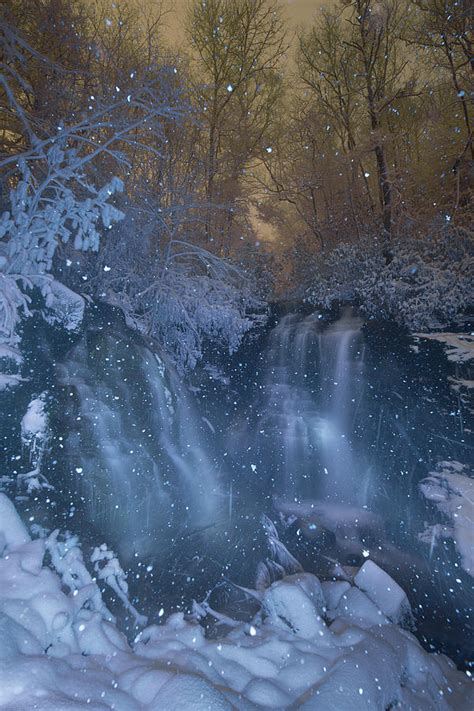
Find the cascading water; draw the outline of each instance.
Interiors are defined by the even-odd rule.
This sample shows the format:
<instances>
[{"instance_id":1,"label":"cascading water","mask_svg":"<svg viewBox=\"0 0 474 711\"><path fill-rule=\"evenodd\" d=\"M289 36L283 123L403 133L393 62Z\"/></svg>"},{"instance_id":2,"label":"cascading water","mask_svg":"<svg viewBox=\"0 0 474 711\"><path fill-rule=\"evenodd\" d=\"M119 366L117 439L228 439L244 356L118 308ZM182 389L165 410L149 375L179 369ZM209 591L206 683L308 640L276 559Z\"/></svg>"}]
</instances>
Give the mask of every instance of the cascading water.
<instances>
[{"instance_id":1,"label":"cascading water","mask_svg":"<svg viewBox=\"0 0 474 711\"><path fill-rule=\"evenodd\" d=\"M424 635L440 648L462 656L458 629L469 616L469 581L450 542L426 544L426 523L437 525L439 521L419 494L419 482L430 474L440 460L467 462L472 450L465 433L471 430L467 410L455 417L459 399L450 387L444 354L414 350L411 338L387 324L364 324L348 312L334 323L321 316L296 313L284 316L270 332L261 334L261 350L252 341L232 359L220 358L214 371L203 369L192 376L195 393L110 310L94 310L81 332L62 341L56 332L31 332L28 341L35 344L33 377L4 399L14 416L4 420L2 438L12 444L5 452L4 471L15 475L32 470L22 446L18 424L32 401L40 395L47 406L50 430L41 472L53 487L29 498L11 484L28 520L49 530L65 526L79 535L85 549L102 541L113 547L130 572L129 579L145 606L181 609L193 599L201 599L218 579L228 578L248 587L267 546L258 536L262 512L278 520L281 513L286 525L281 530L289 547L308 570L325 575L335 559L343 565L360 565L366 555L383 567L410 593ZM430 599L429 614L423 617L424 604Z\"/></svg>"},{"instance_id":2,"label":"cascading water","mask_svg":"<svg viewBox=\"0 0 474 711\"><path fill-rule=\"evenodd\" d=\"M348 312L334 322L324 316L296 313L284 316L269 333L261 335L259 350L251 343L233 359L220 358L215 371L204 368L193 376L194 392L109 310L94 310L81 332L57 344L54 331L30 333L35 362L34 379L6 398L15 417L4 419L3 438L13 443L5 452L5 471L14 474L31 471L31 462L24 457L18 424L32 401L41 396L47 407L50 431L41 471L53 487L30 499L12 486L29 520L50 530L66 526L79 535L85 549L102 541L114 548L130 572L129 581L148 610L164 605L181 609L193 599L201 599L217 581L227 577L248 587L266 547L258 535L262 513L285 522L281 530L290 549L308 570L325 575L335 559L342 565L360 565L367 555L391 574L410 594L422 635L455 656L465 654L458 641L463 620L469 620L471 579L462 570L451 542L426 544L427 531L438 531L439 518L420 495L419 485L441 461L468 462L472 449L465 432L472 431L467 410L455 416L459 400L450 387L444 354L413 349L411 338L387 324L364 324Z\"/></svg>"},{"instance_id":3,"label":"cascading water","mask_svg":"<svg viewBox=\"0 0 474 711\"><path fill-rule=\"evenodd\" d=\"M367 497L367 470L360 455L355 454L352 436L363 393L363 343L361 335L361 321L347 312L335 323L325 328L317 314L306 316L291 314L283 317L271 334L265 366L264 400L258 433L267 443L261 445L270 457L277 476L276 490L287 498L319 498L349 504L365 505Z\"/></svg>"},{"instance_id":4,"label":"cascading water","mask_svg":"<svg viewBox=\"0 0 474 711\"><path fill-rule=\"evenodd\" d=\"M216 469L208 452L209 438L185 388L171 369L145 347L132 342L126 343L110 335L100 335L100 342L94 343L94 334L85 335L63 363L57 367L66 402L62 414L66 427L63 448L74 485L80 493L87 520L94 524L117 545L123 558L128 561L137 551L141 557L152 556L174 536L197 529L204 529L219 518L220 491Z\"/></svg>"}]
</instances>

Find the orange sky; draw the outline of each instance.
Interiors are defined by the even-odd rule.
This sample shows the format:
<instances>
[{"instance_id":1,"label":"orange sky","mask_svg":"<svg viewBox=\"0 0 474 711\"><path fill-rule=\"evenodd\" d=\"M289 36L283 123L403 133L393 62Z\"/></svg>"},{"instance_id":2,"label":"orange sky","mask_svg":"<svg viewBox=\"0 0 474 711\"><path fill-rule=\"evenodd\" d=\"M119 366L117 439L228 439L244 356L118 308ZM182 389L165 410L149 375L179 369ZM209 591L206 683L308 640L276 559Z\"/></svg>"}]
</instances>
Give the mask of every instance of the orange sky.
<instances>
[{"instance_id":1,"label":"orange sky","mask_svg":"<svg viewBox=\"0 0 474 711\"><path fill-rule=\"evenodd\" d=\"M288 15L294 23L296 25L310 21L319 8L328 3L323 0L286 0L280 4L287 7Z\"/></svg>"}]
</instances>

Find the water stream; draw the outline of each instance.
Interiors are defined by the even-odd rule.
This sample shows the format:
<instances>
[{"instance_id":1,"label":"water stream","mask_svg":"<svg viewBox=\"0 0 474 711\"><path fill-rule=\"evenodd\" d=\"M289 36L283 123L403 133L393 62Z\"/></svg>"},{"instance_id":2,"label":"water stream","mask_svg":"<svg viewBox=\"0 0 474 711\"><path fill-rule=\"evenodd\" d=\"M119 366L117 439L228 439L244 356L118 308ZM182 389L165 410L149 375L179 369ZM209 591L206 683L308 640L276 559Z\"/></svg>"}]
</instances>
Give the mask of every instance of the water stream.
<instances>
[{"instance_id":1,"label":"water stream","mask_svg":"<svg viewBox=\"0 0 474 711\"><path fill-rule=\"evenodd\" d=\"M143 345L126 341L114 335L93 332L85 335L57 368L58 381L62 389L61 419L63 424L64 460L78 494L85 517L95 525L117 546L122 557L128 562L135 556L145 559L156 555L166 547L179 530L203 529L218 518L221 504L219 477L210 453L212 449L209 433L185 387L172 369Z\"/></svg>"},{"instance_id":2,"label":"water stream","mask_svg":"<svg viewBox=\"0 0 474 711\"><path fill-rule=\"evenodd\" d=\"M302 318L298 313L284 316L270 335L265 361L264 399L259 433L268 439L268 451L273 453L273 466L278 477L277 490L283 496L292 498L313 497L348 503L367 503L367 475L361 458L357 457L351 437L352 426L363 396L363 343L361 331L362 321L347 313L334 324L324 329L317 313Z\"/></svg>"},{"instance_id":3,"label":"water stream","mask_svg":"<svg viewBox=\"0 0 474 711\"><path fill-rule=\"evenodd\" d=\"M44 460L45 473L55 489L23 501L25 516L49 528L66 526L79 534L85 546L106 542L115 548L131 572L130 584L138 604L146 613L164 606L168 613L202 597L216 582L228 579L252 587L257 564L267 553L260 519L264 512L278 523L283 540L308 570L325 576L335 559L344 565L360 565L368 555L404 586L417 613L420 638L460 660L469 646L472 579L462 571L451 541L430 547L418 539L426 523L437 519L420 494L418 484L440 460L468 461L473 452L466 433L473 428L449 383L447 362L439 343L415 353L409 338L387 324L369 325L347 310L333 321L320 314L287 313L232 359L223 353L217 368L201 369L185 383L164 358L158 358L141 338L131 333L120 319L98 313L71 344L55 349L50 332L35 338L43 351L34 353L35 379L7 405L12 414L3 436L13 445L5 450L5 468L22 459L19 440L12 429L24 412L29 399L42 391L49 392L51 435L49 455ZM37 366L54 362L54 370Z\"/></svg>"}]
</instances>

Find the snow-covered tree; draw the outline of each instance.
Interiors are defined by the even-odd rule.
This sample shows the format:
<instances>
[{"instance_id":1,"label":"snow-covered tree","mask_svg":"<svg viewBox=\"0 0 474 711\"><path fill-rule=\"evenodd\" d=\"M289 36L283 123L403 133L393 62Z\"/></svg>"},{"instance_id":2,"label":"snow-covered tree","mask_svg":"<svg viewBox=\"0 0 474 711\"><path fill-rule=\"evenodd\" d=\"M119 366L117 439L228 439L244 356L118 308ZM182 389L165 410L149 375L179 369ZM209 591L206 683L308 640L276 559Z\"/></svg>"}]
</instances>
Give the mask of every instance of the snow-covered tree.
<instances>
[{"instance_id":1,"label":"snow-covered tree","mask_svg":"<svg viewBox=\"0 0 474 711\"><path fill-rule=\"evenodd\" d=\"M265 302L259 294L254 276L243 268L214 254L200 245L193 239L196 226L201 220L198 202L193 202L193 195L186 195L181 203L177 202L169 207L151 204L130 208L124 221L119 225L94 262L88 282L93 295L118 306L122 309L130 326L155 340L171 355L179 369L192 368L201 359L206 342L210 342L231 352L235 351L247 331L265 319Z\"/></svg>"},{"instance_id":2,"label":"snow-covered tree","mask_svg":"<svg viewBox=\"0 0 474 711\"><path fill-rule=\"evenodd\" d=\"M472 233L464 229L448 227L438 231L434 230L427 238L400 241L393 244L388 255L380 244L370 244L364 247L344 244L337 247L327 255L315 260L311 286L308 291L308 301L327 308L340 301L351 301L359 305L368 318L392 320L415 331L423 331L446 326L468 310L472 303L472 295L474 291L474 241Z\"/></svg>"},{"instance_id":3,"label":"snow-covered tree","mask_svg":"<svg viewBox=\"0 0 474 711\"><path fill-rule=\"evenodd\" d=\"M75 250L98 251L101 234L124 216L113 203L114 195L123 189L123 183L117 174L130 170L133 152L141 149L156 152L161 139L163 122L177 117L180 111L172 83L170 70L150 68L133 82L128 82L126 94L118 86L106 88L100 96L90 96L88 108L79 115L66 113L54 128L30 109L33 89L28 80L25 68L30 61L46 68L51 61L31 47L16 27L4 21L0 38L0 49L3 59L0 80L2 110L9 118L12 139L0 158L3 192L8 194L4 212L0 218L0 338L11 345L17 343L19 318L30 314L29 306L35 289L41 296L42 305L49 320L73 328L79 324L83 308L82 298L54 280L53 261L59 244L72 242Z\"/></svg>"},{"instance_id":4,"label":"snow-covered tree","mask_svg":"<svg viewBox=\"0 0 474 711\"><path fill-rule=\"evenodd\" d=\"M8 344L18 345L20 319L39 308L47 322L73 330L81 323L86 297L103 299L122 308L131 326L156 339L172 353L180 367L193 366L200 357L207 338L234 351L246 331L262 317L263 304L247 271L203 248L204 227L209 209L220 209L206 198L205 175L195 152L196 118L191 110L181 64L159 56L152 28L145 35L147 54L141 61L132 47L135 36L130 17L114 16L104 24L97 16L81 21L84 35L77 40L83 47L75 47L77 71L40 52L22 32L19 18L4 23L0 39L4 68L0 83L0 101L9 121L9 139L3 140L0 156L0 184L4 200L4 212L0 219L0 337ZM40 80L42 73L55 78L58 88L57 95ZM65 17L55 19L56 25L73 22L66 12L80 11L80 4L64 9ZM37 110L47 101L52 111ZM104 73L101 62L106 61L109 73ZM94 41L87 36L92 26Z\"/></svg>"}]
</instances>

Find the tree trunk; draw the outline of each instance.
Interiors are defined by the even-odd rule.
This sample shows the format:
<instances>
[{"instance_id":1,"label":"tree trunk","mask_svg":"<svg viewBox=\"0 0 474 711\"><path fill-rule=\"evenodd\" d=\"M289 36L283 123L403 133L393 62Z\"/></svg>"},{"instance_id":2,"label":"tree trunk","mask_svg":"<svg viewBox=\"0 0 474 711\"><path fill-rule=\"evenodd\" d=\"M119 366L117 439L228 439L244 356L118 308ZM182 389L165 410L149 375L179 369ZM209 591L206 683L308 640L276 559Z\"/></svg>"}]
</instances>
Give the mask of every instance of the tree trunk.
<instances>
[{"instance_id":1,"label":"tree trunk","mask_svg":"<svg viewBox=\"0 0 474 711\"><path fill-rule=\"evenodd\" d=\"M206 191L207 207L207 213L205 227L205 231L208 241L212 241L212 219L214 191L214 180L216 173L216 128L214 124L211 124L209 134L207 177Z\"/></svg>"},{"instance_id":2,"label":"tree trunk","mask_svg":"<svg viewBox=\"0 0 474 711\"><path fill-rule=\"evenodd\" d=\"M385 239L390 241L392 234L392 187L389 175L388 167L384 145L380 137L380 118L375 103L371 80L367 74L368 105L372 131L376 139L376 143L374 150L376 158L381 208Z\"/></svg>"},{"instance_id":3,"label":"tree trunk","mask_svg":"<svg viewBox=\"0 0 474 711\"><path fill-rule=\"evenodd\" d=\"M390 239L392 234L392 188L388 173L388 169L384 147L380 144L375 147L378 175L380 190L384 231L386 239Z\"/></svg>"}]
</instances>

